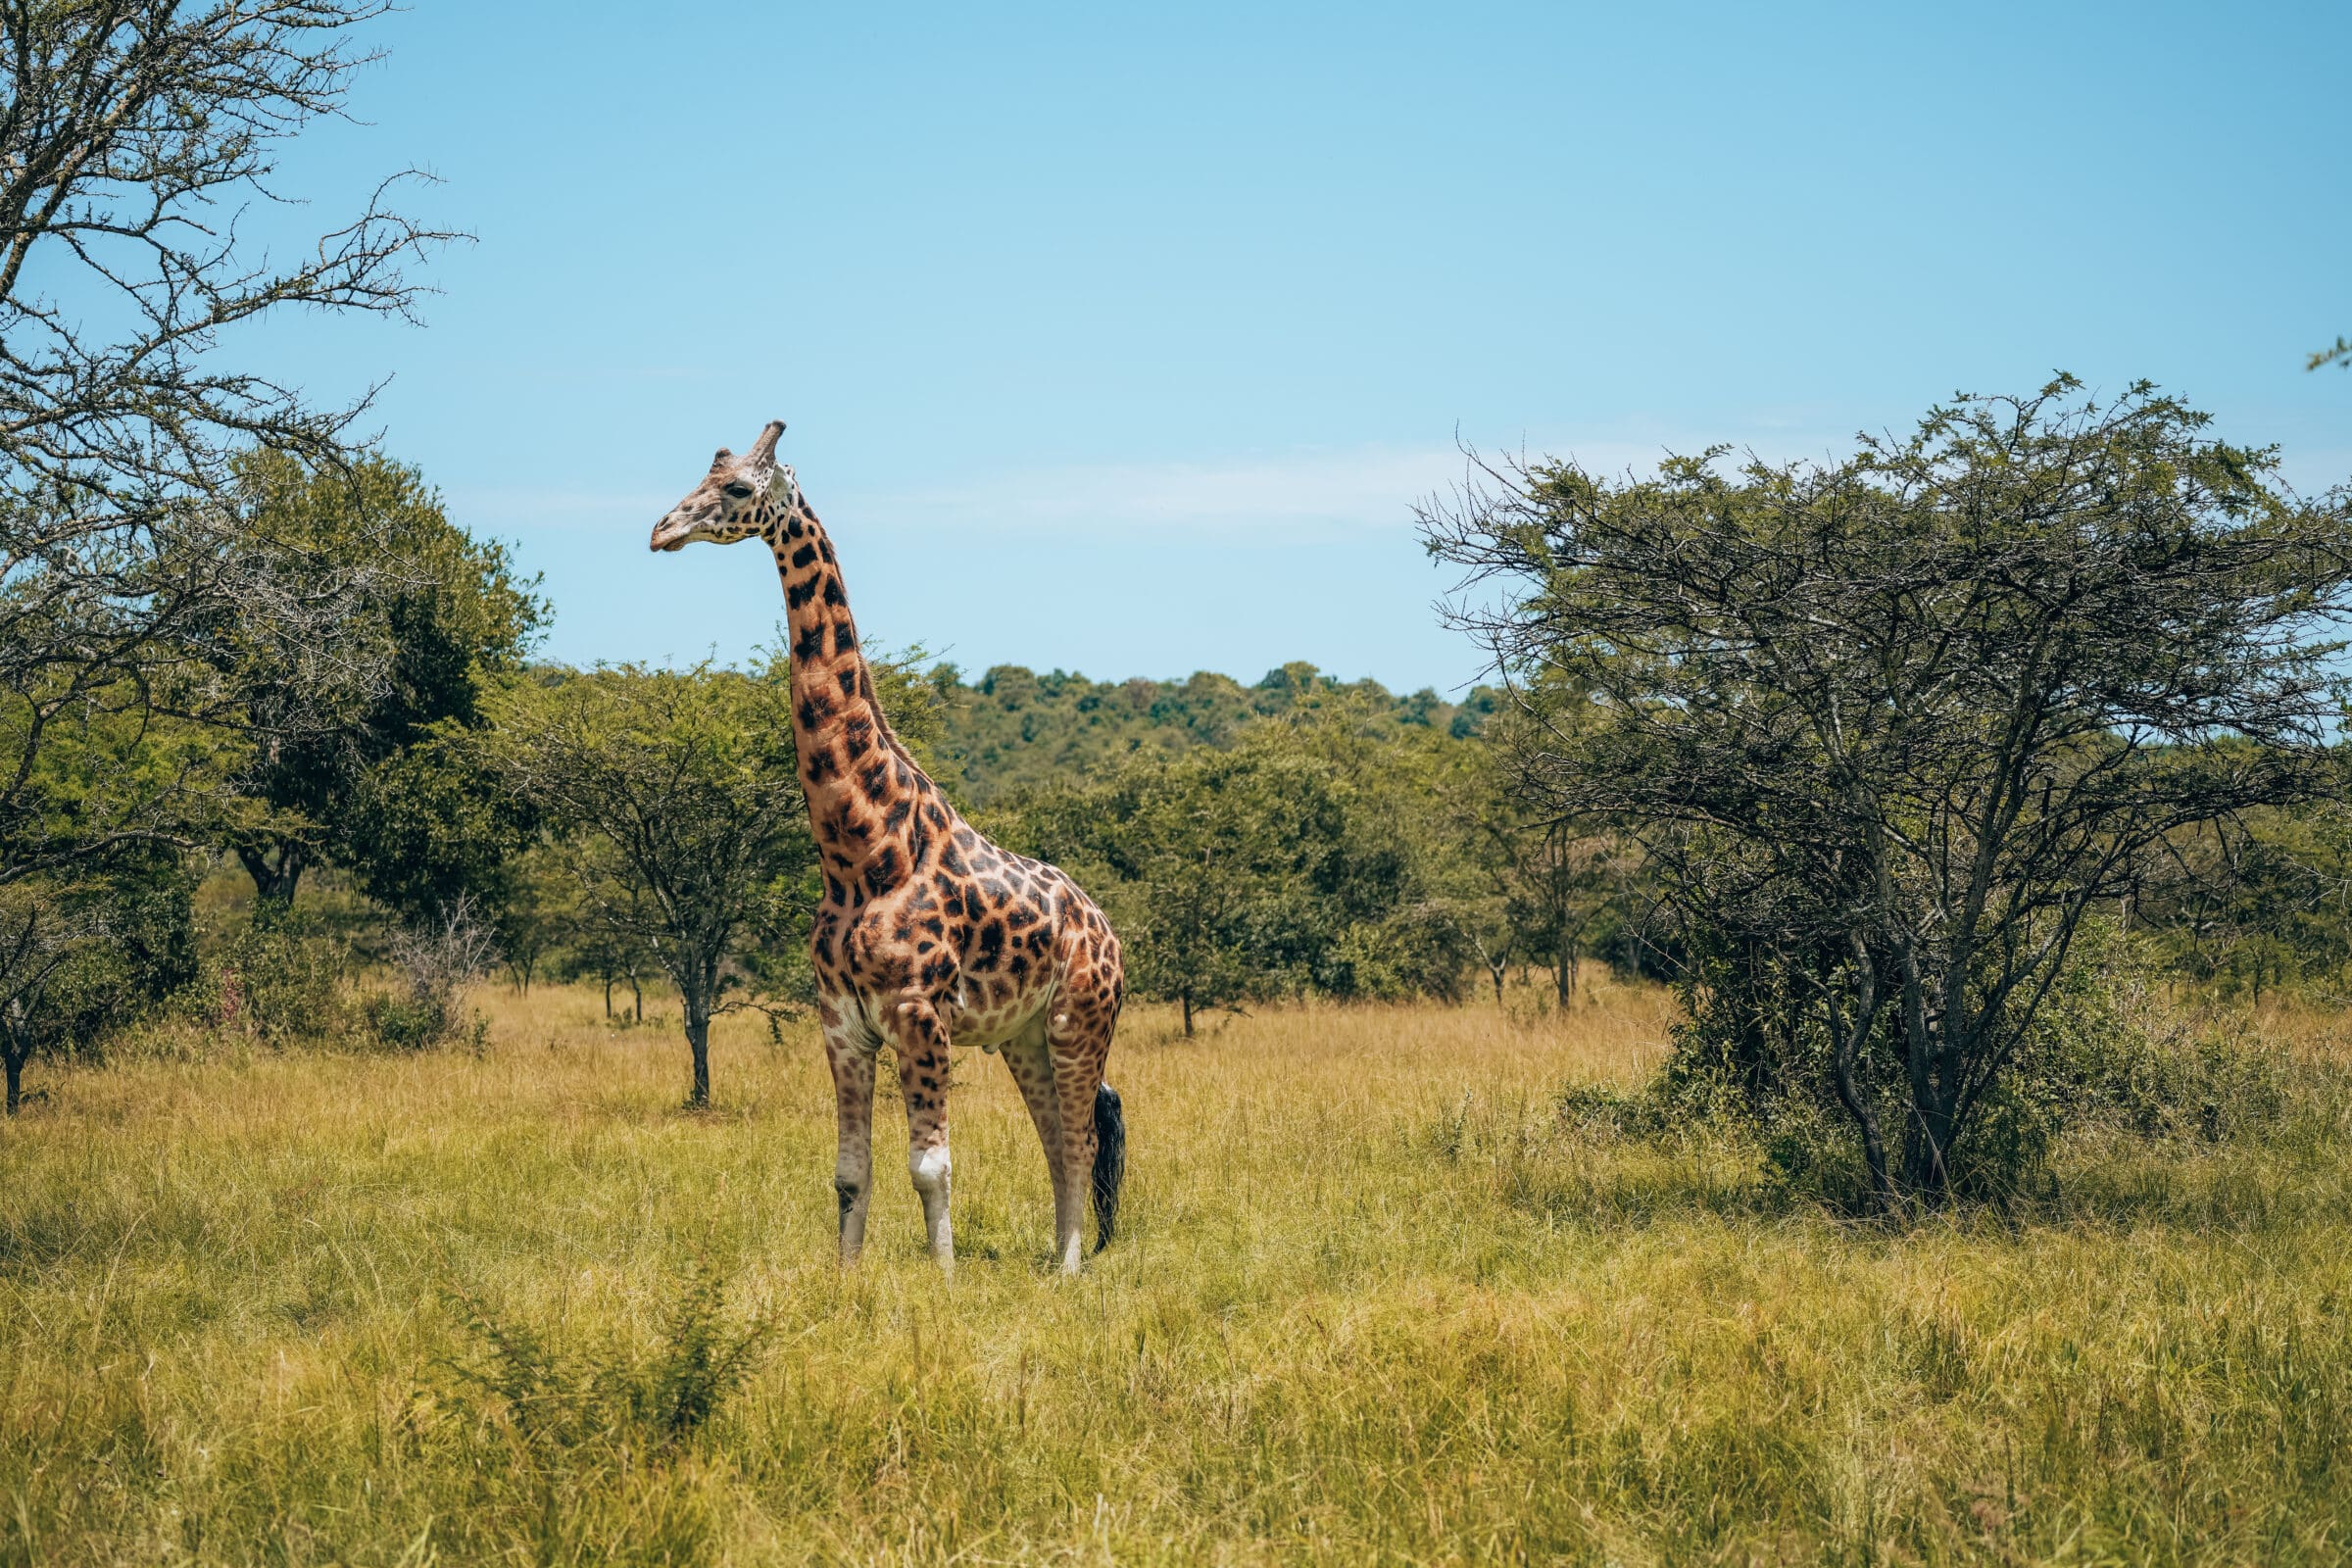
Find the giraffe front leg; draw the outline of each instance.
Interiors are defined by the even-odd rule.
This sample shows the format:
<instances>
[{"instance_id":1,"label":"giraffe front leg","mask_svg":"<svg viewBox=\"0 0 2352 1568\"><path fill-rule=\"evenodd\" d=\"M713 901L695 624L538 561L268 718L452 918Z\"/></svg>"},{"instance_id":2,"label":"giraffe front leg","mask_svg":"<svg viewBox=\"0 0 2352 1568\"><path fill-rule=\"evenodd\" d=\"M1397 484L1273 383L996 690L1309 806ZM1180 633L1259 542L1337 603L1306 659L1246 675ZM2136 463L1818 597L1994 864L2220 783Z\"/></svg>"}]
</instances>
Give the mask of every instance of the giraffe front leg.
<instances>
[{"instance_id":1,"label":"giraffe front leg","mask_svg":"<svg viewBox=\"0 0 2352 1568\"><path fill-rule=\"evenodd\" d=\"M861 1251L871 1192L871 1151L872 1107L876 1066L874 1050L849 1030L836 1008L826 1004L822 1009L825 1045L837 1094L838 1152L834 1183L838 1209L840 1262L845 1266L856 1264Z\"/></svg>"},{"instance_id":2,"label":"giraffe front leg","mask_svg":"<svg viewBox=\"0 0 2352 1568\"><path fill-rule=\"evenodd\" d=\"M892 1011L892 1032L908 1127L908 1169L923 1207L929 1251L942 1268L953 1273L954 1250L950 1213L952 1166L948 1128L949 1042L945 1026L928 1000L918 999L900 1002Z\"/></svg>"}]
</instances>

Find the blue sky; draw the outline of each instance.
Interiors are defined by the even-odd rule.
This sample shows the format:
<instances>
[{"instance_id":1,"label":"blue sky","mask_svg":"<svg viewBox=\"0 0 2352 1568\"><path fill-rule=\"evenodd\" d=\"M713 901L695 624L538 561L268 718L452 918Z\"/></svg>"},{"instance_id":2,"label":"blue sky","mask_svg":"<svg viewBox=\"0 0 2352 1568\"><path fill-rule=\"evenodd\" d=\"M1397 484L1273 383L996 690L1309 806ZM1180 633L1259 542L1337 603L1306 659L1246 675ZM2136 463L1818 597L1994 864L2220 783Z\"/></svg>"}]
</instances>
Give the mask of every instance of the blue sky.
<instances>
[{"instance_id":1,"label":"blue sky","mask_svg":"<svg viewBox=\"0 0 2352 1568\"><path fill-rule=\"evenodd\" d=\"M868 641L1107 677L1220 669L1250 679L1291 658L1407 688L1466 683L1479 661L1429 610L1446 583L1415 543L1411 502L1461 474L1455 442L1573 454L1610 468L1723 440L1778 456L1824 454L1956 390L2022 391L2063 367L2109 390L2144 375L2192 397L2233 437L2280 443L2291 479L2312 490L2352 475L2352 374L2303 372L2303 355L2352 326L2352 102L2336 78L2352 48L2352 6L1485 6L974 8L417 1L372 29L389 56L359 78L350 123L311 131L286 160L286 183L331 217L386 171L414 164L442 179L410 205L479 239L433 262L424 328L303 318L271 329L264 351L322 398L391 375L373 416L389 453L421 466L467 526L512 540L556 605L547 652L564 660L738 658L771 634L781 609L772 572L752 547L648 556L647 529L723 443L742 449L767 417L835 534Z\"/></svg>"}]
</instances>

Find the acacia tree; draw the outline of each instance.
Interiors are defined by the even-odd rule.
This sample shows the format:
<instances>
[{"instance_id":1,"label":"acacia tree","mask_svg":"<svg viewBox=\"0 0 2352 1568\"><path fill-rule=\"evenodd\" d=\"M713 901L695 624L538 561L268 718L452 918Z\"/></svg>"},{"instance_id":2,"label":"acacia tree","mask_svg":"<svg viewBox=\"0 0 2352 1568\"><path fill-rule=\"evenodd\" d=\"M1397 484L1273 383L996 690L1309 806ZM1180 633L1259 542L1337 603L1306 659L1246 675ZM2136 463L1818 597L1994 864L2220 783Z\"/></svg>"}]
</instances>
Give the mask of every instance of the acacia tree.
<instances>
[{"instance_id":1,"label":"acacia tree","mask_svg":"<svg viewBox=\"0 0 2352 1568\"><path fill-rule=\"evenodd\" d=\"M1875 1198L1889 1210L1949 1194L1954 1160L2058 977L2086 909L2129 889L2149 852L2195 824L2321 797L2333 781L2328 743L2342 708L2325 633L2352 599L2352 511L2341 494L2306 503L2276 484L2272 453L2212 440L2204 416L2141 384L2109 402L2068 402L2079 386L2063 377L2030 398L1960 398L1903 439L1868 439L1834 466L1718 466L1721 449L1614 483L1566 463L1494 471L1494 484L1423 514L1432 551L1507 590L1499 604L1456 612L1507 669L1591 693L1592 712L1549 732L1524 753L1518 787L1549 811L1595 813L1636 833L1709 966L1690 992L1700 1027L1744 1040L1783 1029L1781 1056L1743 1065L1766 1076L1805 1071L1804 1039L1819 1041L1829 1090L1858 1135Z\"/></svg>"},{"instance_id":2,"label":"acacia tree","mask_svg":"<svg viewBox=\"0 0 2352 1568\"><path fill-rule=\"evenodd\" d=\"M329 634L350 601L351 574L308 571L300 552L252 535L233 501L236 459L261 446L337 462L360 403L323 409L233 361L238 328L304 308L407 315L416 295L401 270L442 236L385 208L382 192L288 264L274 266L238 233L239 212L263 199L283 139L336 108L363 54L350 46L351 28L388 8L371 0L0 0L0 888L41 886L52 910L79 900L75 887L158 847L188 846L216 824L256 719L241 704L251 667L317 667L308 689L378 683L378 663L350 661ZM29 1020L16 1039L56 1038L32 1013L58 995L47 938L0 968L0 1008ZM315 728L319 715L296 709L271 715L281 734Z\"/></svg>"},{"instance_id":3,"label":"acacia tree","mask_svg":"<svg viewBox=\"0 0 2352 1568\"><path fill-rule=\"evenodd\" d=\"M710 1099L709 1027L761 949L789 953L814 900L808 888L815 862L797 772L787 678L781 666L750 675L703 665L681 671L624 665L551 674L517 686L494 701L495 726L482 737L504 777L549 822L553 852L570 873L597 927L650 953L680 993L692 1067L689 1104L705 1106Z\"/></svg>"}]
</instances>

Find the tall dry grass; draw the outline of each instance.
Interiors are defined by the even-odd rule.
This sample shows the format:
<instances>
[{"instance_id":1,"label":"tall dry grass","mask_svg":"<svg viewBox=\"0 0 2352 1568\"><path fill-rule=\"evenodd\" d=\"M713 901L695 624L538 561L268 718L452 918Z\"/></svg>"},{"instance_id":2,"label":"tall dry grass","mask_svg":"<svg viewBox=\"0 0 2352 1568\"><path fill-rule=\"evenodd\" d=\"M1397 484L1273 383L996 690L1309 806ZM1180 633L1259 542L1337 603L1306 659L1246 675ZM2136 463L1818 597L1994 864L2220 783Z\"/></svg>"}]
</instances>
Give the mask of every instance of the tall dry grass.
<instances>
[{"instance_id":1,"label":"tall dry grass","mask_svg":"<svg viewBox=\"0 0 2352 1568\"><path fill-rule=\"evenodd\" d=\"M954 1127L958 1272L951 1287L925 1261L913 1195L885 1175L862 1268L833 1266L830 1089L811 1035L730 1019L715 1040L715 1110L683 1113L684 1052L674 1029L611 1029L589 991L488 996L490 1049L416 1056L240 1054L53 1074L50 1100L0 1137L0 1562L1589 1562L2342 1561L2352 1541L2352 1242L2341 1117L2323 1107L2257 1145L2112 1150L2062 1174L2057 1202L1889 1231L1850 1226L1776 1188L1736 1142L1609 1142L1553 1114L1564 1083L1637 1078L1663 1050L1664 998L1607 988L1568 1018L1507 1017L1492 1007L1272 1010L1186 1042L1151 1009L1129 1019L1112 1064L1131 1118L1130 1191L1120 1241L1073 1283L1052 1275L1047 1173L1006 1073L985 1056L959 1058ZM2274 1018L2316 1040L2333 1018ZM719 1361L752 1341L739 1387Z\"/></svg>"}]
</instances>

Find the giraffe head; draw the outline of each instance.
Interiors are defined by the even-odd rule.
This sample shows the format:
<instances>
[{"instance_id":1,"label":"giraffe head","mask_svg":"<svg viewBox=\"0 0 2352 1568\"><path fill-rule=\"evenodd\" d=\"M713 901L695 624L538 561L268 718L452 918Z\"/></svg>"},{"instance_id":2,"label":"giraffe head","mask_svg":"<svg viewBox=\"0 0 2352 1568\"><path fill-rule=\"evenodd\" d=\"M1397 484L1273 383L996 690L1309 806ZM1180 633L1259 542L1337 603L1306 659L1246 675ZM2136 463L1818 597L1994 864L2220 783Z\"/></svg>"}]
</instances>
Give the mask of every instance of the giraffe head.
<instances>
[{"instance_id":1,"label":"giraffe head","mask_svg":"<svg viewBox=\"0 0 2352 1568\"><path fill-rule=\"evenodd\" d=\"M758 535L783 512L799 506L798 483L790 467L775 462L775 446L786 425L780 420L769 422L747 454L739 457L724 447L718 450L705 478L655 525L650 546L656 552L674 551L697 540L725 544Z\"/></svg>"}]
</instances>

